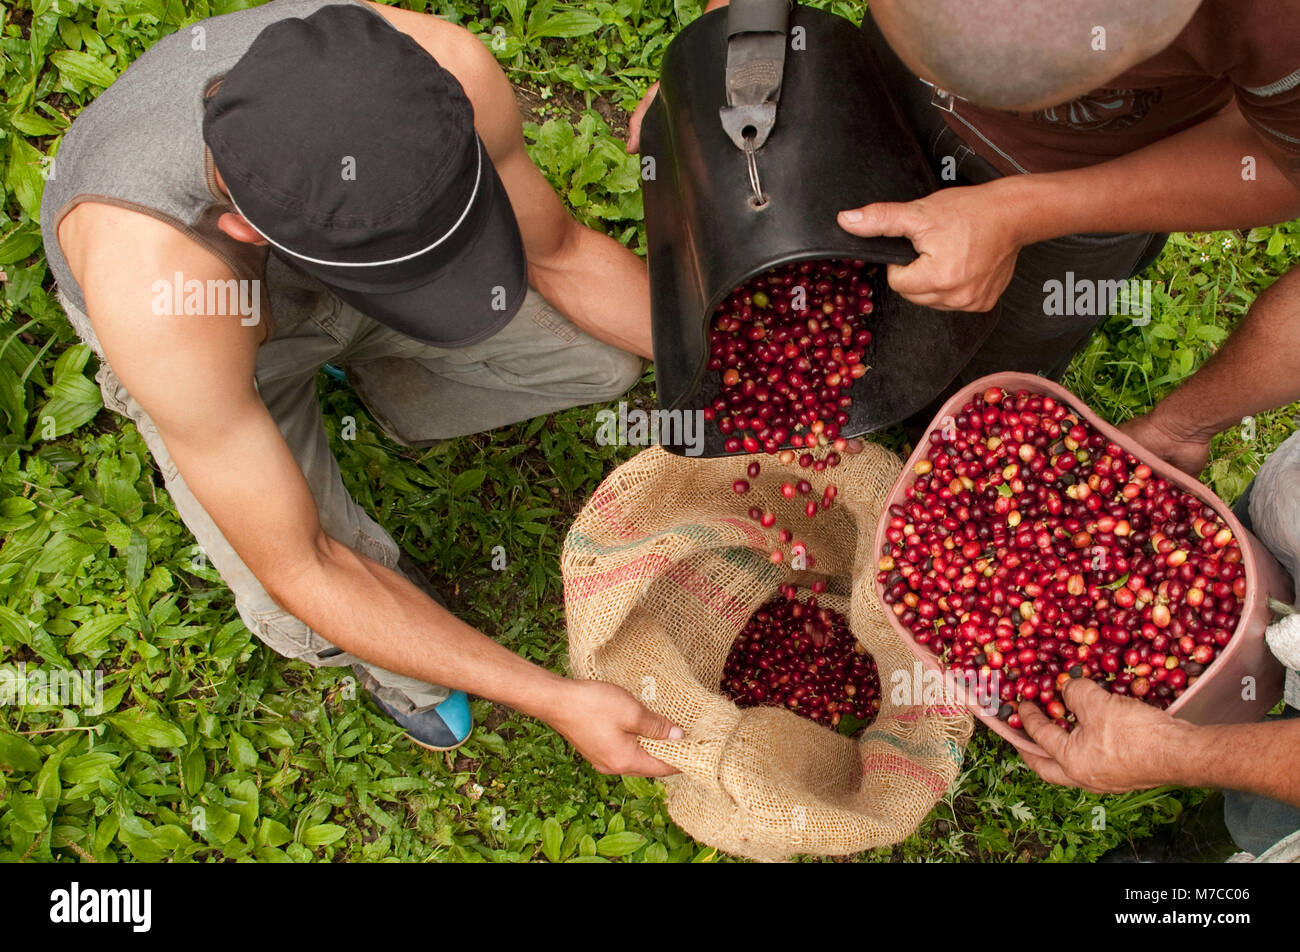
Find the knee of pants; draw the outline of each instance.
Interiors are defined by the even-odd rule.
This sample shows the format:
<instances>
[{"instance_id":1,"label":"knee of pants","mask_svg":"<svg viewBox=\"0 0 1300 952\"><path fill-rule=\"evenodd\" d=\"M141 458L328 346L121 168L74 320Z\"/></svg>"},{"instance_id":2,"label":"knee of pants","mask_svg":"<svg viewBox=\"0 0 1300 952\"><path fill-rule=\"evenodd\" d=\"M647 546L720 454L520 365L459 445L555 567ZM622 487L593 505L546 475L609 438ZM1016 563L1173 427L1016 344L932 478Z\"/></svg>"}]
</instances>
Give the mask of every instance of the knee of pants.
<instances>
[{"instance_id":1,"label":"knee of pants","mask_svg":"<svg viewBox=\"0 0 1300 952\"><path fill-rule=\"evenodd\" d=\"M266 609L250 609L240 605L239 609L241 617L249 629L260 641L280 655L295 660L299 660L316 667L331 667L354 663L356 659L332 644L290 613L278 608Z\"/></svg>"},{"instance_id":2,"label":"knee of pants","mask_svg":"<svg viewBox=\"0 0 1300 952\"><path fill-rule=\"evenodd\" d=\"M612 399L622 395L634 386L645 371L648 362L640 356L601 343L585 352L583 363L585 371L577 381L592 403Z\"/></svg>"}]
</instances>

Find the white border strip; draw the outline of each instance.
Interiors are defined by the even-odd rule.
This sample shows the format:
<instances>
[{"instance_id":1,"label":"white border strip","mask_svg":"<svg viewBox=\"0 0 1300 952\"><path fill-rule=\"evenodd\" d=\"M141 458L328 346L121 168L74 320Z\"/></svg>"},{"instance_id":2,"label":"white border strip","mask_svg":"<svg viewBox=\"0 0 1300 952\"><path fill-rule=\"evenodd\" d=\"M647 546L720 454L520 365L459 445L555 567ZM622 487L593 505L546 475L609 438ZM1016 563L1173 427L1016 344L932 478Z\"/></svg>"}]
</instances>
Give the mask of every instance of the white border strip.
<instances>
[{"instance_id":1,"label":"white border strip","mask_svg":"<svg viewBox=\"0 0 1300 952\"><path fill-rule=\"evenodd\" d=\"M1023 166L993 142L980 130L954 109L949 112L977 135L980 139L1001 156L1021 174L1030 174Z\"/></svg>"},{"instance_id":2,"label":"white border strip","mask_svg":"<svg viewBox=\"0 0 1300 952\"><path fill-rule=\"evenodd\" d=\"M1255 87L1242 87L1243 90L1249 94L1261 97L1268 97L1288 91L1300 85L1300 69L1276 82L1265 86Z\"/></svg>"},{"instance_id":3,"label":"white border strip","mask_svg":"<svg viewBox=\"0 0 1300 952\"><path fill-rule=\"evenodd\" d=\"M1260 123L1256 122L1258 128L1268 134L1278 139L1295 144L1300 144L1300 137L1292 136L1271 128Z\"/></svg>"}]
</instances>

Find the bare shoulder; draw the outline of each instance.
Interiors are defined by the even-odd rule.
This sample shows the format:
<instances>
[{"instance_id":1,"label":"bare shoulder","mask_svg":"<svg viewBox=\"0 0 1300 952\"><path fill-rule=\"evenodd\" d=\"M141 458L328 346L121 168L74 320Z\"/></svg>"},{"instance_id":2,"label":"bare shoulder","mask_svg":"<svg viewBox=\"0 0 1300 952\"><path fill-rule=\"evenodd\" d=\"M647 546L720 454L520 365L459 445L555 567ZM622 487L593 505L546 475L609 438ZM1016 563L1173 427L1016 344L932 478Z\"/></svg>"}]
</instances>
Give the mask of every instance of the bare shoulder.
<instances>
[{"instance_id":1,"label":"bare shoulder","mask_svg":"<svg viewBox=\"0 0 1300 952\"><path fill-rule=\"evenodd\" d=\"M421 13L366 0L367 4L401 31L406 33L427 49L437 60L449 69L455 66L465 66L473 73L499 71L494 58L480 39L468 30L441 17L431 14Z\"/></svg>"},{"instance_id":2,"label":"bare shoulder","mask_svg":"<svg viewBox=\"0 0 1300 952\"><path fill-rule=\"evenodd\" d=\"M254 324L240 304L243 284L218 256L173 226L140 212L103 203L85 202L68 213L59 226L60 244L86 301L86 313L117 377L161 427L196 420L196 409L251 393L257 350L265 331L260 321Z\"/></svg>"},{"instance_id":3,"label":"bare shoulder","mask_svg":"<svg viewBox=\"0 0 1300 952\"><path fill-rule=\"evenodd\" d=\"M494 158L522 145L521 121L512 86L489 49L480 38L462 27L436 16L387 6L366 0L371 6L397 28L406 33L423 46L434 59L457 78L474 108L476 129Z\"/></svg>"}]
</instances>

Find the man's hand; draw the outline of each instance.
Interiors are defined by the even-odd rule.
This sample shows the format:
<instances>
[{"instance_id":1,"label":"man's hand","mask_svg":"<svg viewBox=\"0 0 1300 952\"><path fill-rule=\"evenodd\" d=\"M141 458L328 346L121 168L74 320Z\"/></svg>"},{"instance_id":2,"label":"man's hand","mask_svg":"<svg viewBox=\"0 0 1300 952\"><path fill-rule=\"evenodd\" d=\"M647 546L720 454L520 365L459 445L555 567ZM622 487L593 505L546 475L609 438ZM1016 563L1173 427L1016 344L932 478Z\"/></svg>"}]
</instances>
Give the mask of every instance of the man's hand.
<instances>
[{"instance_id":1,"label":"man's hand","mask_svg":"<svg viewBox=\"0 0 1300 952\"><path fill-rule=\"evenodd\" d=\"M1195 477L1204 469L1208 461L1210 450L1210 438L1179 431L1160 416L1157 411L1148 415L1137 417L1121 425L1119 429L1164 460Z\"/></svg>"},{"instance_id":2,"label":"man's hand","mask_svg":"<svg viewBox=\"0 0 1300 952\"><path fill-rule=\"evenodd\" d=\"M638 744L638 736L661 740L680 740L685 732L666 718L651 711L620 687L599 681L568 681L556 714L547 718L551 726L571 743L601 773L655 777L675 774L677 770L646 753Z\"/></svg>"},{"instance_id":3,"label":"man's hand","mask_svg":"<svg viewBox=\"0 0 1300 952\"><path fill-rule=\"evenodd\" d=\"M991 311L1012 276L1021 245L1014 224L1013 206L999 200L996 182L983 185L947 188L907 204L882 202L840 212L837 222L848 232L863 237L907 237L920 257L908 265L888 265L889 287L914 303L943 310L976 312Z\"/></svg>"},{"instance_id":4,"label":"man's hand","mask_svg":"<svg viewBox=\"0 0 1300 952\"><path fill-rule=\"evenodd\" d=\"M649 88L638 104L629 120L629 127L626 151L630 154L638 153L640 149L641 128L644 116L658 91L659 84L656 80Z\"/></svg>"},{"instance_id":5,"label":"man's hand","mask_svg":"<svg viewBox=\"0 0 1300 952\"><path fill-rule=\"evenodd\" d=\"M1177 742L1188 731L1196 729L1135 698L1112 695L1090 679L1072 679L1063 686L1060 697L1078 721L1072 732L1067 732L1048 719L1034 703L1023 701L1018 709L1025 731L1049 754L1047 758L1022 751L1025 761L1040 777L1054 784L1076 787L1095 793L1119 793L1148 788L1171 782L1182 773L1173 762L1184 745Z\"/></svg>"}]
</instances>

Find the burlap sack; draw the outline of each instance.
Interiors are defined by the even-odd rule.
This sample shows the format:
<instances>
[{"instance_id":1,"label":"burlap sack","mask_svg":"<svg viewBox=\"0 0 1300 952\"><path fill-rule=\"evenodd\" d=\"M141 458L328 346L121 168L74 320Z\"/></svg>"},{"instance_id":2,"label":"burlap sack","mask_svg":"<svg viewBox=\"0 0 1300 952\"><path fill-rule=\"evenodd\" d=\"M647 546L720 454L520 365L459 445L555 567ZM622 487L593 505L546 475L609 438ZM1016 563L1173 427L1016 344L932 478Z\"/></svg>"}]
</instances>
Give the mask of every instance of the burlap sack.
<instances>
[{"instance_id":1,"label":"burlap sack","mask_svg":"<svg viewBox=\"0 0 1300 952\"><path fill-rule=\"evenodd\" d=\"M814 499L831 480L840 488L836 506L811 520L803 513L803 499L784 500L777 487L793 473L767 456L749 494L737 496L730 485L744 470L736 459L690 460L650 448L609 475L580 514L565 541L562 563L571 667L575 676L617 683L685 729L684 741L641 741L648 752L682 771L666 780L668 813L690 836L728 852L756 859L781 859L796 854L841 855L899 842L911 833L955 780L973 721L964 709L919 706L924 697L913 697L914 658L886 621L874 590L875 561L871 541L884 500L901 467L897 456L870 444L865 451L824 474L798 470L814 484ZM880 717L856 741L780 708L740 708L719 692L721 672L731 644L754 610L787 581L803 586L820 577L829 583L821 602L848 615L852 631L876 659L883 685ZM745 515L753 504L771 510L807 544L815 568L800 572L770 563L768 534ZM893 687L904 677L909 691Z\"/></svg>"}]
</instances>

